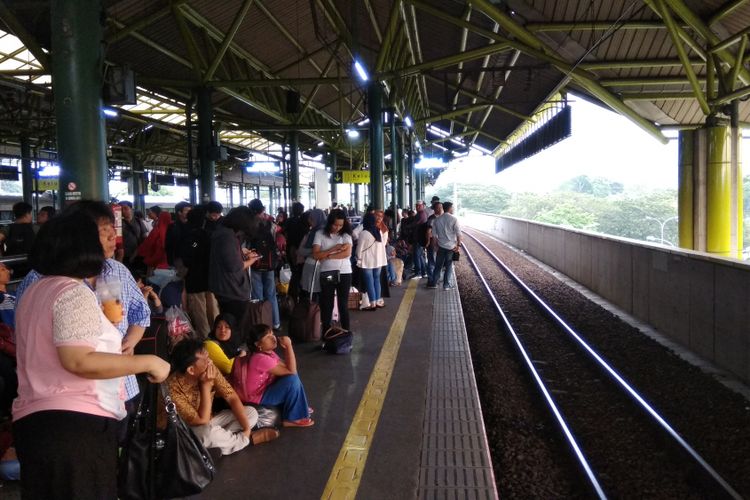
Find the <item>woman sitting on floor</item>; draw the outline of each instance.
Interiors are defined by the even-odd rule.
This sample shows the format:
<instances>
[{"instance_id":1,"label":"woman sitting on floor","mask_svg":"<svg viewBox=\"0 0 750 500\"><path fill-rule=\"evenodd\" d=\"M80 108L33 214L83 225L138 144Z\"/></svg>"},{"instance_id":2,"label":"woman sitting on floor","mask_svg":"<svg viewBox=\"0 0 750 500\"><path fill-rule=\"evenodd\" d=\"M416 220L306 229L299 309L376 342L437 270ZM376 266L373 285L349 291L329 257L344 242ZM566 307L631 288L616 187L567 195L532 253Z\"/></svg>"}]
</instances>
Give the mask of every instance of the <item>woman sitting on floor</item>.
<instances>
[{"instance_id":1,"label":"woman sitting on floor","mask_svg":"<svg viewBox=\"0 0 750 500\"><path fill-rule=\"evenodd\" d=\"M277 339L269 325L257 324L252 327L246 336L247 347L253 346L255 350L250 356L238 358L234 365L230 381L244 404L258 404L280 407L284 427L308 427L314 425L314 421L309 417L312 411L309 407L302 383L297 373L296 359L290 337L282 336ZM274 352L278 345L284 352L284 361Z\"/></svg>"},{"instance_id":2,"label":"woman sitting on floor","mask_svg":"<svg viewBox=\"0 0 750 500\"><path fill-rule=\"evenodd\" d=\"M223 375L228 376L231 372L236 357L241 357L247 355L246 351L242 347L242 341L240 333L235 331L235 319L233 315L229 313L222 313L217 316L212 329L204 345L209 354L210 359Z\"/></svg>"}]
</instances>

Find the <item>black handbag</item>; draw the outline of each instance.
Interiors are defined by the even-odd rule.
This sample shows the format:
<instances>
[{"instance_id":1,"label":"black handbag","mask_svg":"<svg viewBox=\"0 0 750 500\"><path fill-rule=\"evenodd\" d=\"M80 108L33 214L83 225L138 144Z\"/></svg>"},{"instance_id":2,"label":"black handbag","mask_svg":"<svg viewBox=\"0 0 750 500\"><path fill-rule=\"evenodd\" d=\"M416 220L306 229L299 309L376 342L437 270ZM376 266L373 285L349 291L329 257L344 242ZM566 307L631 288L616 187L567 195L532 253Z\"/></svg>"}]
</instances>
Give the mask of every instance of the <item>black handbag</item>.
<instances>
[{"instance_id":1,"label":"black handbag","mask_svg":"<svg viewBox=\"0 0 750 500\"><path fill-rule=\"evenodd\" d=\"M452 261L459 261L460 257L460 253L456 251L454 251L452 255Z\"/></svg>"},{"instance_id":2,"label":"black handbag","mask_svg":"<svg viewBox=\"0 0 750 500\"><path fill-rule=\"evenodd\" d=\"M353 334L351 332L335 326L328 329L323 335L323 339L324 343L323 348L328 352L332 354L347 354L351 353L353 346Z\"/></svg>"},{"instance_id":3,"label":"black handbag","mask_svg":"<svg viewBox=\"0 0 750 500\"><path fill-rule=\"evenodd\" d=\"M118 497L122 500L136 500L154 498L150 487L152 483L149 476L153 469L155 449L153 445L155 438L155 402L156 386L149 385L143 392L137 411L128 424L127 441L119 460L118 467Z\"/></svg>"},{"instance_id":4,"label":"black handbag","mask_svg":"<svg viewBox=\"0 0 750 500\"><path fill-rule=\"evenodd\" d=\"M340 270L333 270L331 271L320 271L320 278L321 284L325 283L331 285L338 285L340 281Z\"/></svg>"},{"instance_id":5,"label":"black handbag","mask_svg":"<svg viewBox=\"0 0 750 500\"><path fill-rule=\"evenodd\" d=\"M212 480L216 471L212 458L206 449L195 435L178 414L175 406L170 397L166 383L160 385L168 420L167 429L164 435L164 447L158 452L155 467L155 490L158 498L173 498L194 495L201 492Z\"/></svg>"}]
</instances>

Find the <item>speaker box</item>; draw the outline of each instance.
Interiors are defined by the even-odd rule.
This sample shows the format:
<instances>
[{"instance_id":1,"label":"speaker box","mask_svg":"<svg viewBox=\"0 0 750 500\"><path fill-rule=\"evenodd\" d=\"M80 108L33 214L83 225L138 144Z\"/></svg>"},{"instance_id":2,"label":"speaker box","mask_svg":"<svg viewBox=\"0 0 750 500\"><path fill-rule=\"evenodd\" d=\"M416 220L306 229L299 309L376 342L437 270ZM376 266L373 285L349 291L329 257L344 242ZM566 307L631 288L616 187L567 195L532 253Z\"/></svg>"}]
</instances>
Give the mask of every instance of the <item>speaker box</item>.
<instances>
[{"instance_id":1,"label":"speaker box","mask_svg":"<svg viewBox=\"0 0 750 500\"><path fill-rule=\"evenodd\" d=\"M299 113L301 109L300 104L300 95L298 92L291 90L286 90L286 113Z\"/></svg>"},{"instance_id":2,"label":"speaker box","mask_svg":"<svg viewBox=\"0 0 750 500\"><path fill-rule=\"evenodd\" d=\"M136 95L136 89L134 73L128 66L112 66L108 68L103 89L103 100L105 104L112 105L133 105L137 104Z\"/></svg>"}]
</instances>

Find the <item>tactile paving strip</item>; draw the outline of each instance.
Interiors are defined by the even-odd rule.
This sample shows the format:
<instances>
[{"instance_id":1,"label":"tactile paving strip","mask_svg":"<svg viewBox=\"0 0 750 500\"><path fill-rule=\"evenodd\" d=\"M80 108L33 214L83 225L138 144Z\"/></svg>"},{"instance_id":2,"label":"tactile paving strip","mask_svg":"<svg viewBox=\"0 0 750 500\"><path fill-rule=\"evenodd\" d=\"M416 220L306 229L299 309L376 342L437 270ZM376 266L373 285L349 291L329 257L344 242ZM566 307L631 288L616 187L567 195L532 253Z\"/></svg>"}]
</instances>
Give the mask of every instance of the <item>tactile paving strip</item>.
<instances>
[{"instance_id":1,"label":"tactile paving strip","mask_svg":"<svg viewBox=\"0 0 750 500\"><path fill-rule=\"evenodd\" d=\"M422 444L418 497L422 499L494 499L498 498L476 386L458 290L454 289L449 291L435 290L433 321L433 333L430 351L430 364Z\"/></svg>"}]
</instances>

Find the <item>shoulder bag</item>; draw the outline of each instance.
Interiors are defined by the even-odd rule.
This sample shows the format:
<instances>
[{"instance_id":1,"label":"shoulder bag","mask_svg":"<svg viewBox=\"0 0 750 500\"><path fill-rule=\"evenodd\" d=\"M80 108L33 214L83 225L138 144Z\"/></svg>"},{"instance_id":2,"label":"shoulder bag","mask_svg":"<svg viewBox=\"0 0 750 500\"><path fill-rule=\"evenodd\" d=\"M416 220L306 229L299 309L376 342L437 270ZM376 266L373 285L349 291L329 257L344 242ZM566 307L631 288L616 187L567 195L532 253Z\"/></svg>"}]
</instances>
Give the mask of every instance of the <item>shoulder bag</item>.
<instances>
[{"instance_id":1,"label":"shoulder bag","mask_svg":"<svg viewBox=\"0 0 750 500\"><path fill-rule=\"evenodd\" d=\"M343 265L343 259L338 259L341 261L338 270L320 271L320 278L321 284L325 283L329 285L338 285L340 282L340 272ZM343 237L339 237L339 243L343 243Z\"/></svg>"},{"instance_id":2,"label":"shoulder bag","mask_svg":"<svg viewBox=\"0 0 750 500\"><path fill-rule=\"evenodd\" d=\"M158 498L168 498L183 497L198 494L212 481L216 471L212 458L200 441L177 413L175 405L172 401L166 383L161 383L160 388L164 400L168 423L164 438L164 447L158 452L156 461L155 490Z\"/></svg>"}]
</instances>

